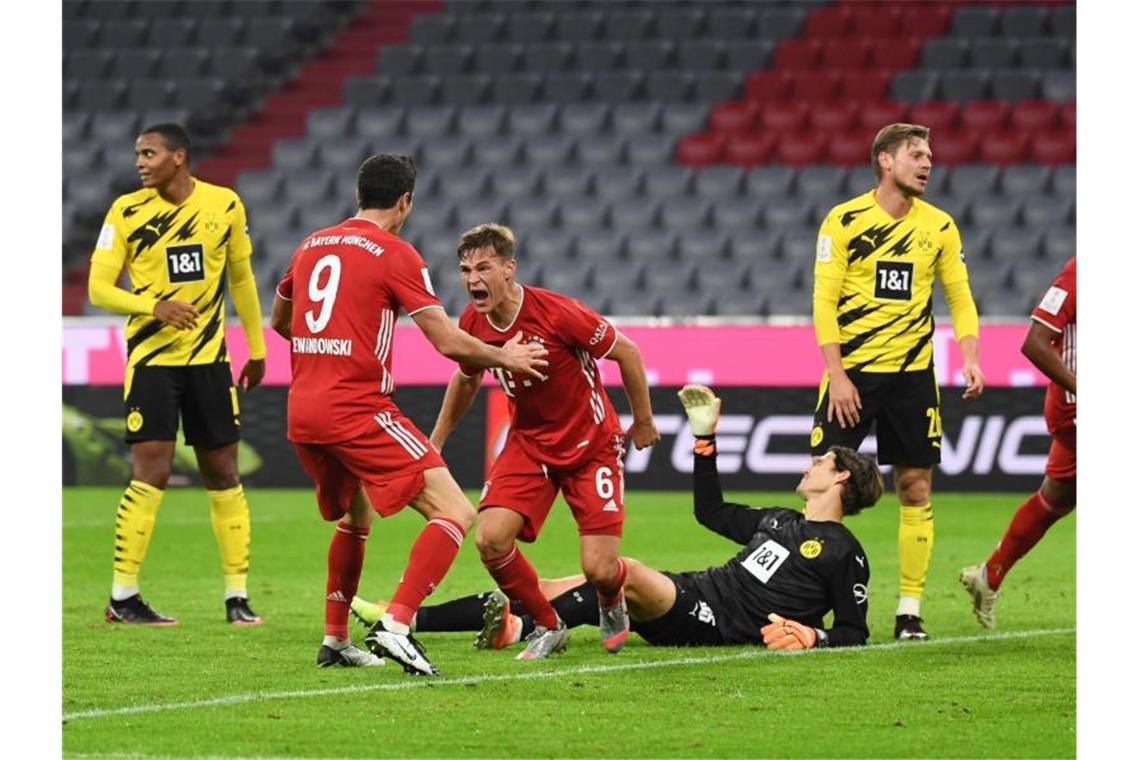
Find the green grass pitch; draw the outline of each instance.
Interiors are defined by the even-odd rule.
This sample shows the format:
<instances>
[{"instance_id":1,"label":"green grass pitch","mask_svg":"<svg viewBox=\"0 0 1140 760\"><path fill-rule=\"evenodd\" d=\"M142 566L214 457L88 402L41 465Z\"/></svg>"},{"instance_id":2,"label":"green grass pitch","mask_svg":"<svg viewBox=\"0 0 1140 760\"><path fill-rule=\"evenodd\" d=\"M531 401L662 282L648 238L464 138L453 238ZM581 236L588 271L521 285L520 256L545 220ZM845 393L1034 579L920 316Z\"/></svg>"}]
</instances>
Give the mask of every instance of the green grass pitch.
<instances>
[{"instance_id":1,"label":"green grass pitch","mask_svg":"<svg viewBox=\"0 0 1140 760\"><path fill-rule=\"evenodd\" d=\"M137 629L107 624L101 619L109 588L116 489L70 488L63 499L63 747L66 756L199 757L1074 757L1076 751L1075 516L1059 522L1009 576L998 604L998 630L981 630L955 577L961 566L982 560L994 545L1021 496L935 494L936 544L923 612L932 641L900 645L892 640L897 574L897 506L891 496L849 523L871 560L870 619L872 646L862 650L824 650L788 656L753 648L691 649L650 648L635 635L617 657L602 651L596 627L573 630L569 651L546 662L520 663L508 652L475 651L467 634L424 634L421 639L444 678L430 681L406 676L390 661L382 668L329 671L314 667L322 631L325 555L330 533L306 491L253 489L252 605L266 619L262 627L238 629L224 623L221 576L204 490L171 488L162 506L142 578L144 597L182 623L168 629ZM662 569L690 570L721 563L735 552L734 545L696 525L687 493L630 492L623 552ZM408 511L373 526L360 590L368 597L390 596L421 518ZM567 508L558 504L530 556L542 576L577 573L576 534ZM489 583L469 537L453 569L430 602L487 589ZM795 505L793 494L734 493L730 498L756 505Z\"/></svg>"}]
</instances>

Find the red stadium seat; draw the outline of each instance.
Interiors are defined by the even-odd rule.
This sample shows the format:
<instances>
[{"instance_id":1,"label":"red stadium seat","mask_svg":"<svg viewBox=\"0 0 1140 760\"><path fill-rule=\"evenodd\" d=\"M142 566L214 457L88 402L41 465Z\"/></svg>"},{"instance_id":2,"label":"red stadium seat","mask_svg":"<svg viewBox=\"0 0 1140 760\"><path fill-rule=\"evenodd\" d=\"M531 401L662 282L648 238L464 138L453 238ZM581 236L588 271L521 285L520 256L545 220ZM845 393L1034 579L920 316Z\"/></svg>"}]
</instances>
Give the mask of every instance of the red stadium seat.
<instances>
[{"instance_id":1,"label":"red stadium seat","mask_svg":"<svg viewBox=\"0 0 1140 760\"><path fill-rule=\"evenodd\" d=\"M869 101L880 101L888 98L888 92L893 72L885 69L869 69L859 71L849 71L842 74L840 89L840 98L853 99L858 102Z\"/></svg>"},{"instance_id":2,"label":"red stadium seat","mask_svg":"<svg viewBox=\"0 0 1140 760\"><path fill-rule=\"evenodd\" d=\"M1013 127L1023 130L1030 131L1055 128L1058 120L1058 107L1054 102L1046 100L1033 100L1019 102L1013 108L1010 115L1010 121Z\"/></svg>"},{"instance_id":3,"label":"red stadium seat","mask_svg":"<svg viewBox=\"0 0 1140 760\"><path fill-rule=\"evenodd\" d=\"M819 103L812 106L808 114L809 122L813 128L826 132L839 133L849 130L855 122L860 110L856 103L849 101L838 101L831 103Z\"/></svg>"},{"instance_id":4,"label":"red stadium seat","mask_svg":"<svg viewBox=\"0 0 1140 760\"><path fill-rule=\"evenodd\" d=\"M801 102L786 102L784 103L767 103L761 110L758 123L760 128L776 132L788 132L802 129L806 123L808 104Z\"/></svg>"},{"instance_id":5,"label":"red stadium seat","mask_svg":"<svg viewBox=\"0 0 1140 760\"><path fill-rule=\"evenodd\" d=\"M1076 140L1074 132L1066 130L1050 130L1035 134L1032 138L1030 152L1032 161L1039 164L1058 165L1076 163Z\"/></svg>"},{"instance_id":6,"label":"red stadium seat","mask_svg":"<svg viewBox=\"0 0 1140 760\"><path fill-rule=\"evenodd\" d=\"M936 166L965 164L974 162L978 153L978 139L973 133L960 130L947 128L931 135L931 145L934 156L933 162Z\"/></svg>"},{"instance_id":7,"label":"red stadium seat","mask_svg":"<svg viewBox=\"0 0 1140 760\"><path fill-rule=\"evenodd\" d=\"M876 44L872 48L871 62L873 66L884 69L897 70L912 68L917 64L923 40L919 38L904 38L891 40L889 44L885 43Z\"/></svg>"},{"instance_id":8,"label":"red stadium seat","mask_svg":"<svg viewBox=\"0 0 1140 760\"><path fill-rule=\"evenodd\" d=\"M910 107L910 118L913 123L926 126L935 131L958 127L959 108L958 104L950 101L927 101Z\"/></svg>"},{"instance_id":9,"label":"red stadium seat","mask_svg":"<svg viewBox=\"0 0 1140 760\"><path fill-rule=\"evenodd\" d=\"M876 131L889 124L907 121L909 108L906 104L894 101L876 101L862 104L858 119L861 126L869 128Z\"/></svg>"},{"instance_id":10,"label":"red stadium seat","mask_svg":"<svg viewBox=\"0 0 1140 760\"><path fill-rule=\"evenodd\" d=\"M696 167L719 163L725 145L727 141L727 135L720 133L711 133L707 132L690 134L677 143L676 160L682 164Z\"/></svg>"},{"instance_id":11,"label":"red stadium seat","mask_svg":"<svg viewBox=\"0 0 1140 760\"><path fill-rule=\"evenodd\" d=\"M834 134L828 142L827 151L827 161L830 163L849 166L866 164L870 161L871 145L874 136L869 137L857 130L852 132L839 132Z\"/></svg>"},{"instance_id":12,"label":"red stadium seat","mask_svg":"<svg viewBox=\"0 0 1140 760\"><path fill-rule=\"evenodd\" d=\"M746 132L752 130L757 116L758 107L755 102L747 101L729 101L716 106L711 110L708 121L709 130L715 132Z\"/></svg>"},{"instance_id":13,"label":"red stadium seat","mask_svg":"<svg viewBox=\"0 0 1140 760\"><path fill-rule=\"evenodd\" d=\"M822 41L814 39L787 39L778 44L773 54L773 64L775 68L786 69L810 69L816 67L820 59L822 48Z\"/></svg>"},{"instance_id":14,"label":"red stadium seat","mask_svg":"<svg viewBox=\"0 0 1140 760\"><path fill-rule=\"evenodd\" d=\"M1075 131L1077 122L1076 103L1067 103L1060 106L1060 120L1062 125L1071 131Z\"/></svg>"},{"instance_id":15,"label":"red stadium seat","mask_svg":"<svg viewBox=\"0 0 1140 760\"><path fill-rule=\"evenodd\" d=\"M794 166L803 166L821 163L824 157L827 143L827 137L819 133L801 133L785 134L777 147L777 158L779 163Z\"/></svg>"},{"instance_id":16,"label":"red stadium seat","mask_svg":"<svg viewBox=\"0 0 1140 760\"><path fill-rule=\"evenodd\" d=\"M830 39L823 49L822 64L825 69L864 69L867 65L871 54L872 44L866 40L856 39Z\"/></svg>"},{"instance_id":17,"label":"red stadium seat","mask_svg":"<svg viewBox=\"0 0 1140 760\"><path fill-rule=\"evenodd\" d=\"M982 162L1004 166L1024 162L1028 151L1029 143L1029 135L1023 132L1007 130L999 131L991 131L987 129L978 133L979 156Z\"/></svg>"},{"instance_id":18,"label":"red stadium seat","mask_svg":"<svg viewBox=\"0 0 1140 760\"><path fill-rule=\"evenodd\" d=\"M1001 130L1005 128L1009 119L1010 106L1007 102L996 100L977 100L966 104L962 109L960 115L960 121L964 128L979 131Z\"/></svg>"},{"instance_id":19,"label":"red stadium seat","mask_svg":"<svg viewBox=\"0 0 1140 760\"><path fill-rule=\"evenodd\" d=\"M747 77L744 88L744 96L746 100L761 103L773 101L786 101L790 92L791 76L786 72L769 69L755 72Z\"/></svg>"},{"instance_id":20,"label":"red stadium seat","mask_svg":"<svg viewBox=\"0 0 1140 760\"><path fill-rule=\"evenodd\" d=\"M838 75L834 71L798 71L794 73L792 81L791 96L793 100L813 103L832 101L837 97L840 83Z\"/></svg>"},{"instance_id":21,"label":"red stadium seat","mask_svg":"<svg viewBox=\"0 0 1140 760\"><path fill-rule=\"evenodd\" d=\"M852 5L852 35L860 39L890 40L890 44L894 44L894 39L901 33L902 18L900 10L897 6L886 5L877 7L869 4L858 3Z\"/></svg>"},{"instance_id":22,"label":"red stadium seat","mask_svg":"<svg viewBox=\"0 0 1140 760\"><path fill-rule=\"evenodd\" d=\"M907 3L902 6L902 15L901 20L903 33L920 37L933 37L943 35L949 28L953 10L949 4L921 3Z\"/></svg>"},{"instance_id":23,"label":"red stadium seat","mask_svg":"<svg viewBox=\"0 0 1140 760\"><path fill-rule=\"evenodd\" d=\"M731 134L725 146L722 160L726 163L748 167L769 162L772 156L776 141L775 135L769 133L762 134Z\"/></svg>"},{"instance_id":24,"label":"red stadium seat","mask_svg":"<svg viewBox=\"0 0 1140 760\"><path fill-rule=\"evenodd\" d=\"M802 36L812 38L841 38L846 36L851 25L851 11L846 6L833 6L814 9L807 14L804 23Z\"/></svg>"}]
</instances>

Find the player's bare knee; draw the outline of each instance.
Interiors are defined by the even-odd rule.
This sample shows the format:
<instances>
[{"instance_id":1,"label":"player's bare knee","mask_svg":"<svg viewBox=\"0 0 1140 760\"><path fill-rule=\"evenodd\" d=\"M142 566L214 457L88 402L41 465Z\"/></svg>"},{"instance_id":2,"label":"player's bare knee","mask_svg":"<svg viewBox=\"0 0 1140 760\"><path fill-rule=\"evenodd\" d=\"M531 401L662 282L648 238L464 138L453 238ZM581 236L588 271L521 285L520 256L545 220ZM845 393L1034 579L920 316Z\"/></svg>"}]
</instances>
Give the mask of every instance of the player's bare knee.
<instances>
[{"instance_id":1,"label":"player's bare knee","mask_svg":"<svg viewBox=\"0 0 1140 760\"><path fill-rule=\"evenodd\" d=\"M919 469L909 469L898 468L896 472L896 491L901 503L905 505L924 505L930 502L932 488L931 483L931 470Z\"/></svg>"},{"instance_id":2,"label":"player's bare knee","mask_svg":"<svg viewBox=\"0 0 1140 760\"><path fill-rule=\"evenodd\" d=\"M496 526L488 526L481 522L476 529L475 540L476 546L481 558L488 559L500 557L509 552L515 540L515 536L508 531L500 529Z\"/></svg>"},{"instance_id":3,"label":"player's bare knee","mask_svg":"<svg viewBox=\"0 0 1140 760\"><path fill-rule=\"evenodd\" d=\"M619 572L618 557L605 555L593 555L591 556L583 556L582 561L583 572L589 581L596 586L607 587L611 586Z\"/></svg>"},{"instance_id":4,"label":"player's bare knee","mask_svg":"<svg viewBox=\"0 0 1140 760\"><path fill-rule=\"evenodd\" d=\"M163 491L168 483L171 472L174 449L174 442L157 441L134 444L131 448L132 466L132 478L148 484Z\"/></svg>"}]
</instances>

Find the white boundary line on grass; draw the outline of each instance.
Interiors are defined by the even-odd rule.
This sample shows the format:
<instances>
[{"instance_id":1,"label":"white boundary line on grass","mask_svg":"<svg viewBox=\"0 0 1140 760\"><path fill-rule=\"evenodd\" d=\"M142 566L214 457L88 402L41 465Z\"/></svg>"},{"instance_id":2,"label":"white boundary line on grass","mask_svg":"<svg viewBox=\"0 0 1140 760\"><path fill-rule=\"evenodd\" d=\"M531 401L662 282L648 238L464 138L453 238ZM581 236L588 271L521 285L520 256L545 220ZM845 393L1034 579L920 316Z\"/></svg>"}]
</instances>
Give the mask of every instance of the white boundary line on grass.
<instances>
[{"instance_id":1,"label":"white boundary line on grass","mask_svg":"<svg viewBox=\"0 0 1140 760\"><path fill-rule=\"evenodd\" d=\"M62 714L63 721L202 708L285 699L349 694L376 691L396 691L409 689L472 685L497 682L545 679L581 675L681 666L711 664L770 656L774 657L802 655L836 655L907 648L927 648L936 646L1074 634L1076 628L1059 628L997 633L934 639L919 643L895 641L856 647L814 649L806 652L771 652L767 649L755 647L739 652L701 657L686 656L678 658L606 665L585 665L562 670L533 671L508 674L488 674L450 679L412 677L396 682L316 689L238 694L194 701L85 710ZM396 669L395 663L387 662L386 668Z\"/></svg>"}]
</instances>

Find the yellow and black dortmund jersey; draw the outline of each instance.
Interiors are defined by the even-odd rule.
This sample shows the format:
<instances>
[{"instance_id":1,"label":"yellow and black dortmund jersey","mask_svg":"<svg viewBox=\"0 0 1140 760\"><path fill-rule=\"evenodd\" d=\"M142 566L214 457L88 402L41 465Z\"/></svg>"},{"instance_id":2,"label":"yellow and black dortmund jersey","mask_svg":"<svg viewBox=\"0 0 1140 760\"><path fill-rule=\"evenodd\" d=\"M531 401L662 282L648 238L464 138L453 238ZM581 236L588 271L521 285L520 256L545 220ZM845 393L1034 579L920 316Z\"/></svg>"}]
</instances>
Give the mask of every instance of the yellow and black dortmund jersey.
<instances>
[{"instance_id":1,"label":"yellow and black dortmund jersey","mask_svg":"<svg viewBox=\"0 0 1140 760\"><path fill-rule=\"evenodd\" d=\"M834 207L820 226L814 269L817 293L823 284L842 282L836 306L843 368L875 372L914 371L927 369L932 363L933 307L933 284L936 277L945 285L967 279L959 231L949 214L916 197L908 214L900 220L892 217L875 201L874 190Z\"/></svg>"},{"instance_id":2,"label":"yellow and black dortmund jersey","mask_svg":"<svg viewBox=\"0 0 1140 760\"><path fill-rule=\"evenodd\" d=\"M154 189L146 188L117 197L106 217L92 260L119 269L126 265L133 293L193 304L201 316L193 330L177 330L148 315L130 315L125 328L129 368L147 365L178 366L207 364L227 361L224 335L226 264L251 256L252 248L248 233L244 207L235 191L195 179L192 194L178 207L163 199Z\"/></svg>"}]
</instances>

